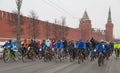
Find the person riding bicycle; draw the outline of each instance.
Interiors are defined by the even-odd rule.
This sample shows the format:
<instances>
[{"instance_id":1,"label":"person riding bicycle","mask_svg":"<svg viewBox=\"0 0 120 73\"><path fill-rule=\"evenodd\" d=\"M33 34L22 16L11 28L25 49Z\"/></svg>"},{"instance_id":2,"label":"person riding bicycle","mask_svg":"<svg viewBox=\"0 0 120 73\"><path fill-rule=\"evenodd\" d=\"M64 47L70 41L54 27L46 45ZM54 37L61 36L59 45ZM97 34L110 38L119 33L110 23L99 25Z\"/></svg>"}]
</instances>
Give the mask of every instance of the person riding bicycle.
<instances>
[{"instance_id":1,"label":"person riding bicycle","mask_svg":"<svg viewBox=\"0 0 120 73\"><path fill-rule=\"evenodd\" d=\"M57 40L55 46L55 50L57 53L61 53L63 49L63 45L62 41L58 40L58 42Z\"/></svg>"},{"instance_id":2,"label":"person riding bicycle","mask_svg":"<svg viewBox=\"0 0 120 73\"><path fill-rule=\"evenodd\" d=\"M63 42L59 40L57 42L56 40L55 49L55 53L54 51L56 58L57 58L61 61L62 61L63 55L63 47L64 49Z\"/></svg>"},{"instance_id":3,"label":"person riding bicycle","mask_svg":"<svg viewBox=\"0 0 120 73\"><path fill-rule=\"evenodd\" d=\"M68 40L64 40L63 45L64 47L64 51L67 56L67 50L68 52L67 45L68 47L67 41Z\"/></svg>"},{"instance_id":4,"label":"person riding bicycle","mask_svg":"<svg viewBox=\"0 0 120 73\"><path fill-rule=\"evenodd\" d=\"M43 57L45 54L46 47L47 47L45 43L45 40L43 40L41 44L41 52Z\"/></svg>"},{"instance_id":5,"label":"person riding bicycle","mask_svg":"<svg viewBox=\"0 0 120 73\"><path fill-rule=\"evenodd\" d=\"M52 50L54 53L55 45L56 42L54 38L52 41Z\"/></svg>"},{"instance_id":6,"label":"person riding bicycle","mask_svg":"<svg viewBox=\"0 0 120 73\"><path fill-rule=\"evenodd\" d=\"M101 66L101 64L104 64L104 59L106 56L106 49L104 41L102 41L96 46L96 50L98 53L98 66Z\"/></svg>"},{"instance_id":7,"label":"person riding bicycle","mask_svg":"<svg viewBox=\"0 0 120 73\"><path fill-rule=\"evenodd\" d=\"M35 40L31 40L30 45L29 43L29 48L33 48L33 49L37 55L39 51L39 48L37 42Z\"/></svg>"},{"instance_id":8,"label":"person riding bicycle","mask_svg":"<svg viewBox=\"0 0 120 73\"><path fill-rule=\"evenodd\" d=\"M47 47L46 51L47 53L52 54L52 44L51 40L47 39L49 40L46 40L45 45L46 43L46 49Z\"/></svg>"},{"instance_id":9,"label":"person riding bicycle","mask_svg":"<svg viewBox=\"0 0 120 73\"><path fill-rule=\"evenodd\" d=\"M12 40L9 40L9 41L5 43L2 47L2 48L7 49L9 49L11 53L15 56L15 54L13 50L13 47Z\"/></svg>"},{"instance_id":10,"label":"person riding bicycle","mask_svg":"<svg viewBox=\"0 0 120 73\"><path fill-rule=\"evenodd\" d=\"M10 49L14 46L12 46L12 41L10 40L6 42L5 43L5 44L1 47L6 49Z\"/></svg>"},{"instance_id":11,"label":"person riding bicycle","mask_svg":"<svg viewBox=\"0 0 120 73\"><path fill-rule=\"evenodd\" d=\"M114 42L114 47L115 53L119 58L120 50L120 45L117 41L115 44Z\"/></svg>"},{"instance_id":12,"label":"person riding bicycle","mask_svg":"<svg viewBox=\"0 0 120 73\"><path fill-rule=\"evenodd\" d=\"M25 39L23 42L24 49L24 53L26 53L29 45L28 41Z\"/></svg>"},{"instance_id":13,"label":"person riding bicycle","mask_svg":"<svg viewBox=\"0 0 120 73\"><path fill-rule=\"evenodd\" d=\"M48 39L48 41L47 39L45 43L48 48L52 49L52 44L51 40Z\"/></svg>"},{"instance_id":14,"label":"person riding bicycle","mask_svg":"<svg viewBox=\"0 0 120 73\"><path fill-rule=\"evenodd\" d=\"M17 44L16 40L13 40L12 45L13 43L13 49L12 47L13 51L17 52L18 51Z\"/></svg>"},{"instance_id":15,"label":"person riding bicycle","mask_svg":"<svg viewBox=\"0 0 120 73\"><path fill-rule=\"evenodd\" d=\"M78 40L77 47L79 50L80 52L81 50L84 57L85 60L85 54L86 46L86 42L81 40L79 42Z\"/></svg>"},{"instance_id":16,"label":"person riding bicycle","mask_svg":"<svg viewBox=\"0 0 120 73\"><path fill-rule=\"evenodd\" d=\"M100 51L105 57L106 52L105 43L104 45L101 41L96 47L96 52L97 50L99 56Z\"/></svg>"}]
</instances>

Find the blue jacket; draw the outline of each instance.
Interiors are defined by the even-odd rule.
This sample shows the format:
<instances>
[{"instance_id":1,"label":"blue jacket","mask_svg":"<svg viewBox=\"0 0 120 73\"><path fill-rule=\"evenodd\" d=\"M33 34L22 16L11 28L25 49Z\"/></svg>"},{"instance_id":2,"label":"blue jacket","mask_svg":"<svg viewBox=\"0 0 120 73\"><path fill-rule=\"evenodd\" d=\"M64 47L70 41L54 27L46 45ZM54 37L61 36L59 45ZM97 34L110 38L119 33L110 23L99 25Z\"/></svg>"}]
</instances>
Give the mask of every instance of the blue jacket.
<instances>
[{"instance_id":1,"label":"blue jacket","mask_svg":"<svg viewBox=\"0 0 120 73\"><path fill-rule=\"evenodd\" d=\"M57 49L59 46L58 42L55 43L55 48Z\"/></svg>"},{"instance_id":2,"label":"blue jacket","mask_svg":"<svg viewBox=\"0 0 120 73\"><path fill-rule=\"evenodd\" d=\"M96 50L99 52L106 52L106 49L104 45L104 48L102 44L98 44L96 47Z\"/></svg>"},{"instance_id":3,"label":"blue jacket","mask_svg":"<svg viewBox=\"0 0 120 73\"><path fill-rule=\"evenodd\" d=\"M60 45L60 49L63 49L64 47L63 43L61 41Z\"/></svg>"},{"instance_id":4,"label":"blue jacket","mask_svg":"<svg viewBox=\"0 0 120 73\"><path fill-rule=\"evenodd\" d=\"M108 43L107 45L105 45L106 50L112 49L111 48L111 47Z\"/></svg>"},{"instance_id":5,"label":"blue jacket","mask_svg":"<svg viewBox=\"0 0 120 73\"><path fill-rule=\"evenodd\" d=\"M12 51L18 51L17 44L16 40L14 40L12 49L14 50Z\"/></svg>"},{"instance_id":6,"label":"blue jacket","mask_svg":"<svg viewBox=\"0 0 120 73\"><path fill-rule=\"evenodd\" d=\"M11 49L13 47L12 43L6 43L1 47L4 48Z\"/></svg>"},{"instance_id":7,"label":"blue jacket","mask_svg":"<svg viewBox=\"0 0 120 73\"><path fill-rule=\"evenodd\" d=\"M46 50L46 46L47 48L46 44L43 44L42 49L45 50Z\"/></svg>"},{"instance_id":8,"label":"blue jacket","mask_svg":"<svg viewBox=\"0 0 120 73\"><path fill-rule=\"evenodd\" d=\"M50 45L50 48L52 48L52 42Z\"/></svg>"},{"instance_id":9,"label":"blue jacket","mask_svg":"<svg viewBox=\"0 0 120 73\"><path fill-rule=\"evenodd\" d=\"M85 50L83 49L86 49L86 42L82 41L79 41L76 45L77 48Z\"/></svg>"},{"instance_id":10,"label":"blue jacket","mask_svg":"<svg viewBox=\"0 0 120 73\"><path fill-rule=\"evenodd\" d=\"M63 46L62 42L56 42L55 47L57 49L61 49Z\"/></svg>"}]
</instances>

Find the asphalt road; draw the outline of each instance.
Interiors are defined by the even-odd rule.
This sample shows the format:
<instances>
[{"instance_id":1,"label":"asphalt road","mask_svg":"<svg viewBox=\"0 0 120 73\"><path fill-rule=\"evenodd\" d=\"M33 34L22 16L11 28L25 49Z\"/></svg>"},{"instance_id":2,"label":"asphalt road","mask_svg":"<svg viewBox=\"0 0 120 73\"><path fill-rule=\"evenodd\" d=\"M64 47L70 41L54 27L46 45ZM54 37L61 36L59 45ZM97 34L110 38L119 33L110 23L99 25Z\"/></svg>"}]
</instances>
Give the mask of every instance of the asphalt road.
<instances>
[{"instance_id":1,"label":"asphalt road","mask_svg":"<svg viewBox=\"0 0 120 73\"><path fill-rule=\"evenodd\" d=\"M116 60L115 57L114 53L109 59L110 60L105 60L105 64L103 66L99 67L98 68L97 62L97 58L95 61L91 62L89 59L84 61L83 63L78 64L77 61L73 62L69 62L69 60L65 60L62 62L55 63L54 61L50 62L44 62L41 60L29 61L29 60L25 63L21 62L23 61L16 62L12 61L8 63L4 63L1 59L0 62L0 73L120 73L120 58Z\"/></svg>"}]
</instances>

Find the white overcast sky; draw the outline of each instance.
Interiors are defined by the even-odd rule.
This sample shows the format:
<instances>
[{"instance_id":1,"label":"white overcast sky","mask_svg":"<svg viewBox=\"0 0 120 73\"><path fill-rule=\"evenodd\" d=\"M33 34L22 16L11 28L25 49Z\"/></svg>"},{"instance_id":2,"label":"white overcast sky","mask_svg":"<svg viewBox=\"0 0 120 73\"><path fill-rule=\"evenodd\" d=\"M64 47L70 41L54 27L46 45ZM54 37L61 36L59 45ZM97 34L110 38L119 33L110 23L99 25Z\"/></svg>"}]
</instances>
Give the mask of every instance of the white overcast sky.
<instances>
[{"instance_id":1,"label":"white overcast sky","mask_svg":"<svg viewBox=\"0 0 120 73\"><path fill-rule=\"evenodd\" d=\"M56 19L60 20L62 16L66 17L66 25L70 27L77 28L79 27L79 19L82 18L84 11L87 10L88 15L91 20L92 27L95 28L105 29L105 25L107 22L109 6L111 9L111 11L112 21L114 25L114 37L119 38L120 38L120 32L119 34L120 28L120 0L23 0L22 7L21 6L21 11L23 15L28 16L31 10L34 10L39 17L40 20L48 21L50 22L54 22L55 18ZM11 11L16 10L16 5L15 0L0 0L0 10L8 11L9 12L13 12Z\"/></svg>"}]
</instances>

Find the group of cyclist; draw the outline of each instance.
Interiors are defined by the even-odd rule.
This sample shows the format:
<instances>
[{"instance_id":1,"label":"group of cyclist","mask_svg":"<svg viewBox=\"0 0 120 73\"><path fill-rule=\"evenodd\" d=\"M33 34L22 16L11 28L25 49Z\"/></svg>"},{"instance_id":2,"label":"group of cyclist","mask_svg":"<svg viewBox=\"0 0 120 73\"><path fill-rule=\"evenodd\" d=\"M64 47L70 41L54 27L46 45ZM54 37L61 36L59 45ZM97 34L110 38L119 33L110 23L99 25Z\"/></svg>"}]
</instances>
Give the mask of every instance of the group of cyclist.
<instances>
[{"instance_id":1,"label":"group of cyclist","mask_svg":"<svg viewBox=\"0 0 120 73\"><path fill-rule=\"evenodd\" d=\"M10 51L14 54L12 55L16 55L13 53L20 50L22 50L21 54L24 55L29 52L30 47L34 48L34 50L36 54L40 53L40 50L43 57L47 52L50 54L52 55L50 56L56 55L55 52L59 53L58 52L63 56L64 56L64 57L69 55L70 53L72 56L72 58L77 58L76 52L77 54L80 50L81 51L84 57L84 59L89 56L90 53L91 60L97 57L99 57L99 54L101 54L108 59L109 57L112 53L115 48L115 54L116 52L119 57L120 48L120 44L118 43L114 43L102 41L98 42L94 39L93 38L89 41L88 41L78 40L80 41L68 40L70 41L64 40L65 41L61 40L57 40L53 39L51 40L49 39L40 41L30 40L25 39L22 41L21 42L20 47L21 48L17 49L16 44L16 40L12 40L14 41L10 40L8 41L1 47L3 48L10 49Z\"/></svg>"}]
</instances>

